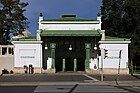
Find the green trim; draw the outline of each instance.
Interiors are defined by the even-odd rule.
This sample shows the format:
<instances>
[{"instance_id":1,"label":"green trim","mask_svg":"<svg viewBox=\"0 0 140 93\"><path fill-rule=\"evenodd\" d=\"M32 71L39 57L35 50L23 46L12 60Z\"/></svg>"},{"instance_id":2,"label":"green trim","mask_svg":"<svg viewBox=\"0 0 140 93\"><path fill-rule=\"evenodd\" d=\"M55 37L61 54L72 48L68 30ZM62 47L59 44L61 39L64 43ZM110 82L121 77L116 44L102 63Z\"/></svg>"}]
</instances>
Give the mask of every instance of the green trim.
<instances>
[{"instance_id":1,"label":"green trim","mask_svg":"<svg viewBox=\"0 0 140 93\"><path fill-rule=\"evenodd\" d=\"M99 30L42 30L41 32L41 36L100 36L101 35Z\"/></svg>"},{"instance_id":2,"label":"green trim","mask_svg":"<svg viewBox=\"0 0 140 93\"><path fill-rule=\"evenodd\" d=\"M90 58L91 54L90 55L91 51L91 44L89 43L85 43L86 53L85 68L85 69L89 69Z\"/></svg>"},{"instance_id":3,"label":"green trim","mask_svg":"<svg viewBox=\"0 0 140 93\"><path fill-rule=\"evenodd\" d=\"M62 63L63 61L62 71L65 72L66 70L66 63L64 58L63 60Z\"/></svg>"},{"instance_id":4,"label":"green trim","mask_svg":"<svg viewBox=\"0 0 140 93\"><path fill-rule=\"evenodd\" d=\"M12 44L40 44L44 41L12 41Z\"/></svg>"},{"instance_id":5,"label":"green trim","mask_svg":"<svg viewBox=\"0 0 140 93\"><path fill-rule=\"evenodd\" d=\"M37 41L36 36L29 36L31 37L27 37L17 38L13 39L13 41Z\"/></svg>"},{"instance_id":6,"label":"green trim","mask_svg":"<svg viewBox=\"0 0 140 93\"><path fill-rule=\"evenodd\" d=\"M52 64L52 68L55 69L55 52L56 44L54 43L50 43L51 48L51 52Z\"/></svg>"},{"instance_id":7,"label":"green trim","mask_svg":"<svg viewBox=\"0 0 140 93\"><path fill-rule=\"evenodd\" d=\"M99 41L99 43L104 44L128 44L132 42L130 41Z\"/></svg>"},{"instance_id":8,"label":"green trim","mask_svg":"<svg viewBox=\"0 0 140 93\"><path fill-rule=\"evenodd\" d=\"M77 59L74 59L74 63L73 70L75 73L77 70Z\"/></svg>"},{"instance_id":9,"label":"green trim","mask_svg":"<svg viewBox=\"0 0 140 93\"><path fill-rule=\"evenodd\" d=\"M127 44L131 43L130 39L125 38L121 38L115 37L107 36L106 35L105 40L98 41L100 42L98 43L105 44Z\"/></svg>"},{"instance_id":10,"label":"green trim","mask_svg":"<svg viewBox=\"0 0 140 93\"><path fill-rule=\"evenodd\" d=\"M38 41L35 39L19 39L16 41Z\"/></svg>"},{"instance_id":11,"label":"green trim","mask_svg":"<svg viewBox=\"0 0 140 93\"><path fill-rule=\"evenodd\" d=\"M105 39L105 41L130 41L130 39L126 38L120 38L116 37L106 36Z\"/></svg>"}]
</instances>

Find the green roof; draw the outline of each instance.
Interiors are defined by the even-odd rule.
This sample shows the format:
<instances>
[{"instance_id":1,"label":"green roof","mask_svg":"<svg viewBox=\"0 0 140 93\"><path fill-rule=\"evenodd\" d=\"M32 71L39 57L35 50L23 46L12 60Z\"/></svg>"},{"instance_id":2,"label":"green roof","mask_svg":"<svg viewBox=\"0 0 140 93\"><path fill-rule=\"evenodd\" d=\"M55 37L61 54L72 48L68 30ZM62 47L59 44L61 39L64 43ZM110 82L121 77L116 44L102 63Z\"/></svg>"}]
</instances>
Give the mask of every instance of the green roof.
<instances>
[{"instance_id":1,"label":"green roof","mask_svg":"<svg viewBox=\"0 0 140 93\"><path fill-rule=\"evenodd\" d=\"M122 38L109 36L106 36L105 39L105 41L130 41L130 39L126 38Z\"/></svg>"},{"instance_id":2,"label":"green roof","mask_svg":"<svg viewBox=\"0 0 140 93\"><path fill-rule=\"evenodd\" d=\"M13 41L36 41L36 39L37 41L36 36L28 36L30 37L25 37L13 39Z\"/></svg>"},{"instance_id":3,"label":"green roof","mask_svg":"<svg viewBox=\"0 0 140 93\"><path fill-rule=\"evenodd\" d=\"M100 36L101 35L99 30L42 30L41 35L42 36Z\"/></svg>"}]
</instances>

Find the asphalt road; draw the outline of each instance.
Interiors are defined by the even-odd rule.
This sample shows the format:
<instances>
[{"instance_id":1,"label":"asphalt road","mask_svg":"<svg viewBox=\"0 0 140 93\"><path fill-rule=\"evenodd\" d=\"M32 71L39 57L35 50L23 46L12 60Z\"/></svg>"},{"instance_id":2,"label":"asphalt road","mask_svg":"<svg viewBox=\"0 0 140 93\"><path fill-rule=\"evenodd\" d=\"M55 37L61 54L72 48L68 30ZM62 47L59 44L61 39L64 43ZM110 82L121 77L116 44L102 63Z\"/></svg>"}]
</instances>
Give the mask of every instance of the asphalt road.
<instances>
[{"instance_id":1,"label":"asphalt road","mask_svg":"<svg viewBox=\"0 0 140 93\"><path fill-rule=\"evenodd\" d=\"M104 82L99 81L100 79L100 75L88 75L84 73L58 73L56 74L21 74L9 75L5 75L0 77L0 93L97 93L97 92L101 93L105 92L116 93L128 93L130 92L135 93L139 93L140 91L140 86L139 79L136 78L129 75L120 75L120 80L119 84L121 85L116 85L116 83L114 83L114 79L116 78L116 75L104 75ZM127 82L126 80L130 81L132 82Z\"/></svg>"},{"instance_id":2,"label":"asphalt road","mask_svg":"<svg viewBox=\"0 0 140 93\"><path fill-rule=\"evenodd\" d=\"M7 86L1 86L0 89L0 93L106 93L104 92L109 93L133 93L132 91L129 91L125 89L116 87L114 86L105 85L87 84L67 84L69 85L61 84L60 85L58 84L54 85L47 85L31 86L9 86L11 87ZM139 93L140 92L136 92L134 93Z\"/></svg>"},{"instance_id":3,"label":"asphalt road","mask_svg":"<svg viewBox=\"0 0 140 93\"><path fill-rule=\"evenodd\" d=\"M0 86L0 93L33 93L35 88L37 87L35 86Z\"/></svg>"}]
</instances>

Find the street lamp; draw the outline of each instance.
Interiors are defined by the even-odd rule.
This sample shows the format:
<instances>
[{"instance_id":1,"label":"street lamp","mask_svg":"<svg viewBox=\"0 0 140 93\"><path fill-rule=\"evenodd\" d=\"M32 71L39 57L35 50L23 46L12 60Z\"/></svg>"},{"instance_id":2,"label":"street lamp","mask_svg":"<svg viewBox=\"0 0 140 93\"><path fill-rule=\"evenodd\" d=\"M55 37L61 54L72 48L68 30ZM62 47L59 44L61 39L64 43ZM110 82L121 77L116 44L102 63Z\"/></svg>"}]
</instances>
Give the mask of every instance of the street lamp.
<instances>
[{"instance_id":1,"label":"street lamp","mask_svg":"<svg viewBox=\"0 0 140 93\"><path fill-rule=\"evenodd\" d=\"M72 50L72 46L70 44L69 50L71 51Z\"/></svg>"},{"instance_id":2,"label":"street lamp","mask_svg":"<svg viewBox=\"0 0 140 93\"><path fill-rule=\"evenodd\" d=\"M47 43L45 46L45 50L49 49L48 48Z\"/></svg>"},{"instance_id":3,"label":"street lamp","mask_svg":"<svg viewBox=\"0 0 140 93\"><path fill-rule=\"evenodd\" d=\"M97 50L97 47L95 43L94 50Z\"/></svg>"}]
</instances>

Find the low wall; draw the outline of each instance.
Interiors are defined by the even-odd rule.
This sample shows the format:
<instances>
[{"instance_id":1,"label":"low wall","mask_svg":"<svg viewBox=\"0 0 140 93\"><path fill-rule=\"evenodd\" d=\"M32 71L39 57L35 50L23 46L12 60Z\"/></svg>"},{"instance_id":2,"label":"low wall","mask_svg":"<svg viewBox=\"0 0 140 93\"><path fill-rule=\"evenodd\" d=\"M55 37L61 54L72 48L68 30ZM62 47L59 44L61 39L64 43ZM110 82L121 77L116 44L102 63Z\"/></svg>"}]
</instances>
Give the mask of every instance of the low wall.
<instances>
[{"instance_id":1,"label":"low wall","mask_svg":"<svg viewBox=\"0 0 140 93\"><path fill-rule=\"evenodd\" d=\"M55 69L45 69L37 67L34 67L34 68L33 72L36 73L55 73ZM24 67L14 67L14 69L13 70L15 74L19 73L22 74L20 73L25 73L25 71ZM29 68L27 72L28 74L29 72Z\"/></svg>"},{"instance_id":2,"label":"low wall","mask_svg":"<svg viewBox=\"0 0 140 93\"><path fill-rule=\"evenodd\" d=\"M7 69L10 73L11 70L13 70L14 66L14 57L12 56L0 56L0 74L1 74L3 69Z\"/></svg>"},{"instance_id":3,"label":"low wall","mask_svg":"<svg viewBox=\"0 0 140 93\"><path fill-rule=\"evenodd\" d=\"M13 71L15 74L19 73L22 74L20 73L25 73L25 71L24 67L14 67ZM34 67L33 72L34 73L42 73L42 68L38 67ZM29 73L29 69L28 68L27 73Z\"/></svg>"},{"instance_id":4,"label":"low wall","mask_svg":"<svg viewBox=\"0 0 140 93\"><path fill-rule=\"evenodd\" d=\"M118 69L114 68L104 68L103 70L103 74L118 74ZM86 73L91 74L101 74L101 69L96 70L90 69L86 69ZM120 74L129 74L129 69L127 68L121 68L120 70Z\"/></svg>"}]
</instances>

